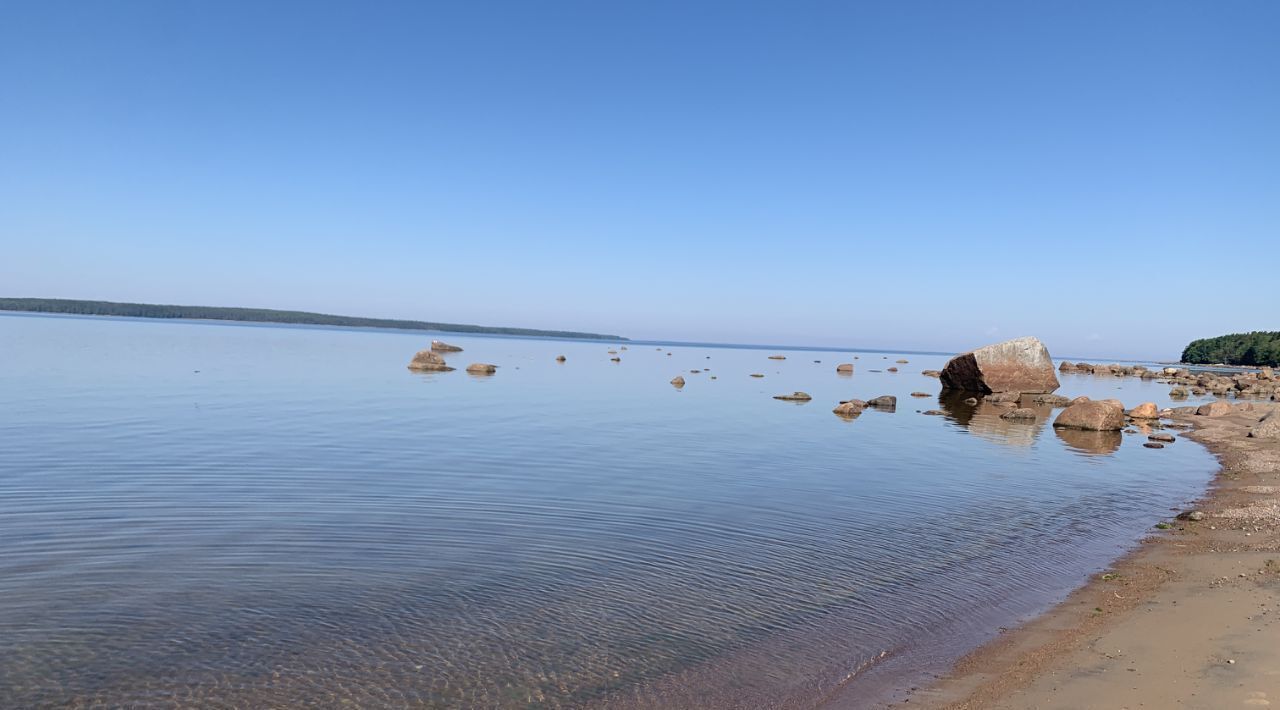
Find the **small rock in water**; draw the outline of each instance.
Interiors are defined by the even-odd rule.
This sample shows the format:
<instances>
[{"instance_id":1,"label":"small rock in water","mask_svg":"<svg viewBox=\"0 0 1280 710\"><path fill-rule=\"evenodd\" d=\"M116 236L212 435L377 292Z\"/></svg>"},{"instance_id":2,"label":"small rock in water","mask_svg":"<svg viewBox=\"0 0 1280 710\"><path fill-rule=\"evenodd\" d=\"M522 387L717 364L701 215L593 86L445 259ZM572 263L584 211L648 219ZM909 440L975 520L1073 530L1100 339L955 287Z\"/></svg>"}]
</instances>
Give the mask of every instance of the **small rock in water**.
<instances>
[{"instance_id":1,"label":"small rock in water","mask_svg":"<svg viewBox=\"0 0 1280 710\"><path fill-rule=\"evenodd\" d=\"M887 371L891 373L895 373L899 371L897 367L890 367L886 369L888 370Z\"/></svg>"},{"instance_id":2,"label":"small rock in water","mask_svg":"<svg viewBox=\"0 0 1280 710\"><path fill-rule=\"evenodd\" d=\"M613 362L619 362L621 361L620 357L615 356L609 359Z\"/></svg>"},{"instance_id":3,"label":"small rock in water","mask_svg":"<svg viewBox=\"0 0 1280 710\"><path fill-rule=\"evenodd\" d=\"M1177 438L1170 434L1156 433L1158 434L1152 434L1148 436L1149 440L1157 442L1171 443L1175 441Z\"/></svg>"},{"instance_id":4,"label":"small rock in water","mask_svg":"<svg viewBox=\"0 0 1280 710\"><path fill-rule=\"evenodd\" d=\"M463 349L457 346L449 344L439 340L433 340L431 343L430 349L437 352L461 352Z\"/></svg>"},{"instance_id":5,"label":"small rock in water","mask_svg":"<svg viewBox=\"0 0 1280 710\"><path fill-rule=\"evenodd\" d=\"M898 364L907 364L909 361L905 359L900 359L895 362Z\"/></svg>"},{"instance_id":6,"label":"small rock in water","mask_svg":"<svg viewBox=\"0 0 1280 710\"><path fill-rule=\"evenodd\" d=\"M912 392L910 396L920 398L926 398L931 396L930 394L923 392L916 391L918 392Z\"/></svg>"},{"instance_id":7,"label":"small rock in water","mask_svg":"<svg viewBox=\"0 0 1280 710\"><path fill-rule=\"evenodd\" d=\"M854 365L850 363L837 364L836 373L852 373L854 370Z\"/></svg>"},{"instance_id":8,"label":"small rock in water","mask_svg":"<svg viewBox=\"0 0 1280 710\"><path fill-rule=\"evenodd\" d=\"M944 412L937 410L926 410L921 414L932 416L940 416L944 414Z\"/></svg>"},{"instance_id":9,"label":"small rock in water","mask_svg":"<svg viewBox=\"0 0 1280 710\"><path fill-rule=\"evenodd\" d=\"M492 374L496 372L497 366L492 364L484 363L474 363L467 366L466 371L472 374Z\"/></svg>"},{"instance_id":10,"label":"small rock in water","mask_svg":"<svg viewBox=\"0 0 1280 710\"><path fill-rule=\"evenodd\" d=\"M565 362L567 358L563 355L559 355L555 358L557 362Z\"/></svg>"},{"instance_id":11,"label":"small rock in water","mask_svg":"<svg viewBox=\"0 0 1280 710\"><path fill-rule=\"evenodd\" d=\"M896 397L889 395L882 395L874 398L868 401L867 405L872 407L890 409L896 409Z\"/></svg>"},{"instance_id":12,"label":"small rock in water","mask_svg":"<svg viewBox=\"0 0 1280 710\"><path fill-rule=\"evenodd\" d=\"M407 367L411 370L429 372L440 372L451 371L455 368L448 366L443 358L429 349L418 351Z\"/></svg>"},{"instance_id":13,"label":"small rock in water","mask_svg":"<svg viewBox=\"0 0 1280 710\"><path fill-rule=\"evenodd\" d=\"M837 407L833 409L833 413L846 418L854 418L861 414L867 403L857 399L840 402Z\"/></svg>"},{"instance_id":14,"label":"small rock in water","mask_svg":"<svg viewBox=\"0 0 1280 710\"><path fill-rule=\"evenodd\" d=\"M1164 444L1161 443L1148 441L1149 442L1144 442L1143 446L1147 448L1156 449L1160 449L1164 448Z\"/></svg>"},{"instance_id":15,"label":"small rock in water","mask_svg":"<svg viewBox=\"0 0 1280 710\"><path fill-rule=\"evenodd\" d=\"M682 388L686 383L683 377L678 375L670 381L670 384L677 388Z\"/></svg>"},{"instance_id":16,"label":"small rock in water","mask_svg":"<svg viewBox=\"0 0 1280 710\"><path fill-rule=\"evenodd\" d=\"M1027 408L1017 408L999 415L1001 419L1023 421L1033 421L1037 418L1034 410Z\"/></svg>"},{"instance_id":17,"label":"small rock in water","mask_svg":"<svg viewBox=\"0 0 1280 710\"><path fill-rule=\"evenodd\" d=\"M771 355L767 358L773 360L785 360L786 358L785 356L781 355Z\"/></svg>"},{"instance_id":18,"label":"small rock in water","mask_svg":"<svg viewBox=\"0 0 1280 710\"><path fill-rule=\"evenodd\" d=\"M932 377L937 378L941 376L941 372L936 370L922 370L921 374L928 377Z\"/></svg>"},{"instance_id":19,"label":"small rock in water","mask_svg":"<svg viewBox=\"0 0 1280 710\"><path fill-rule=\"evenodd\" d=\"M801 391L797 391L790 394L780 395L776 395L772 398L779 400L792 401L808 401L812 399L810 395Z\"/></svg>"},{"instance_id":20,"label":"small rock in water","mask_svg":"<svg viewBox=\"0 0 1280 710\"><path fill-rule=\"evenodd\" d=\"M753 373L749 375L751 376L749 377L758 378L763 378L765 374L759 373Z\"/></svg>"}]
</instances>

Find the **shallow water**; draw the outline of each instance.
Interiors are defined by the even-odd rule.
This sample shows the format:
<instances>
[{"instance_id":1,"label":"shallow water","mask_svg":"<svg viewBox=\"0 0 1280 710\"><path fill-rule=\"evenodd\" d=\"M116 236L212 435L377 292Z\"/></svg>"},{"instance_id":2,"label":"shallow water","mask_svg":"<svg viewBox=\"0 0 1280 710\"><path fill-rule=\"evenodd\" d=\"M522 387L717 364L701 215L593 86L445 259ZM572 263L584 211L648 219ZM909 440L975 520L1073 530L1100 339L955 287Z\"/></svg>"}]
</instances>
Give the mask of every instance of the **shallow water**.
<instances>
[{"instance_id":1,"label":"shallow water","mask_svg":"<svg viewBox=\"0 0 1280 710\"><path fill-rule=\"evenodd\" d=\"M1054 433L1044 410L1034 424L1008 424L993 409L908 395L939 390L920 370L941 368L945 355L781 350L783 362L764 350L629 343L612 363L609 343L445 335L466 350L447 356L458 372L414 375L404 365L430 334L133 320L4 315L0 328L0 705L328 705L462 707L861 707L878 703L889 689L919 682L983 639L1060 598L1202 490L1216 465L1192 442L1144 450L1141 435L1098 437ZM1166 403L1169 386L1127 378L1069 375L1058 393ZM843 421L830 412L838 400L896 394L898 409ZM467 375L461 368L476 360L501 366L492 377ZM799 388L815 399L799 405L770 398ZM836 375L837 362L855 362L855 375ZM689 382L681 391L667 384L678 373Z\"/></svg>"}]
</instances>

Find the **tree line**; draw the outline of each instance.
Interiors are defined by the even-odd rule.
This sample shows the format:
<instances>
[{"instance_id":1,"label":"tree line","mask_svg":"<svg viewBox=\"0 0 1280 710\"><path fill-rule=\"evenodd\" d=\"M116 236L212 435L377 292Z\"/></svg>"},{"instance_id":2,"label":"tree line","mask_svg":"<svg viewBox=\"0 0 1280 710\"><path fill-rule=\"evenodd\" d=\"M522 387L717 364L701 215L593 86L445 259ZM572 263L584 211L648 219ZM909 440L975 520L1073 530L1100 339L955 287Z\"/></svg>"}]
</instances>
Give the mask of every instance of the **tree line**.
<instances>
[{"instance_id":1,"label":"tree line","mask_svg":"<svg viewBox=\"0 0 1280 710\"><path fill-rule=\"evenodd\" d=\"M0 298L0 311L10 311L170 319L192 319L356 327L369 327L408 330L424 330L468 333L611 340L627 340L618 336L572 331L559 331L430 322L424 321L354 317L295 311L249 308L166 305L59 299Z\"/></svg>"},{"instance_id":2,"label":"tree line","mask_svg":"<svg viewBox=\"0 0 1280 710\"><path fill-rule=\"evenodd\" d=\"M1248 333L1223 335L1218 337L1194 340L1184 349L1181 359L1184 363L1203 364L1221 364L1252 366L1280 366L1280 332L1255 331Z\"/></svg>"}]
</instances>

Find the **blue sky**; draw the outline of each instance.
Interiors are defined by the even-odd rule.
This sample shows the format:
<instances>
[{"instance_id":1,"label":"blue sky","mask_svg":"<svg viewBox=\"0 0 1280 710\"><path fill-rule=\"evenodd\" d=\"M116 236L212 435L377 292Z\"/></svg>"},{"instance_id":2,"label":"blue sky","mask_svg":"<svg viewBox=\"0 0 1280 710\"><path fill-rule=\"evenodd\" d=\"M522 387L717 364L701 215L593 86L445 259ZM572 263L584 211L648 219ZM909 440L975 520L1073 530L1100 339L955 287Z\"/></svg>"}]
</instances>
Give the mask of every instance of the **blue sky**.
<instances>
[{"instance_id":1,"label":"blue sky","mask_svg":"<svg viewBox=\"0 0 1280 710\"><path fill-rule=\"evenodd\" d=\"M1042 336L1056 354L1172 358L1191 337L1280 327L1280 41L1280 4L1266 0L1222 2L453 2L8 2L0 12L0 295L292 308L348 314L601 331L646 338L956 350L1026 333Z\"/></svg>"}]
</instances>

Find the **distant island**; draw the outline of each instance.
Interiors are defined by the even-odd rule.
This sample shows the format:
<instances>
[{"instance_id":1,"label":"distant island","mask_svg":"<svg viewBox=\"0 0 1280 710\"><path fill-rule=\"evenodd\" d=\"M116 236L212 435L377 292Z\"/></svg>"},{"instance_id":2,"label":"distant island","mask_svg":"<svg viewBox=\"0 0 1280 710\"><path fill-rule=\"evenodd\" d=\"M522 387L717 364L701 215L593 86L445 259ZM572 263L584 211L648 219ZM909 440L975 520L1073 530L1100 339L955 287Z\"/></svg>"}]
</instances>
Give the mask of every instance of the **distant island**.
<instances>
[{"instance_id":1,"label":"distant island","mask_svg":"<svg viewBox=\"0 0 1280 710\"><path fill-rule=\"evenodd\" d=\"M251 308L168 305L60 299L0 298L0 311L9 311L166 319L187 319L378 328L484 334L570 338L621 341L628 340L619 336L584 332L543 330L523 328L498 327L405 320L342 316L307 312Z\"/></svg>"},{"instance_id":2,"label":"distant island","mask_svg":"<svg viewBox=\"0 0 1280 710\"><path fill-rule=\"evenodd\" d=\"M1253 366L1280 366L1280 332L1257 331L1243 334L1230 334L1211 338L1194 340L1184 350L1181 358L1182 362L1194 364L1219 364Z\"/></svg>"}]
</instances>

